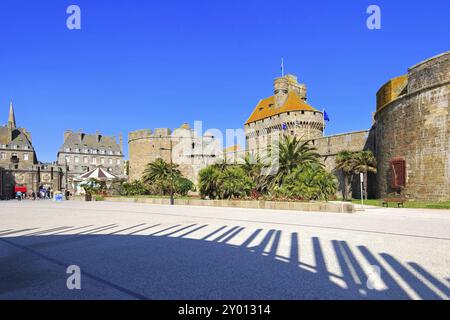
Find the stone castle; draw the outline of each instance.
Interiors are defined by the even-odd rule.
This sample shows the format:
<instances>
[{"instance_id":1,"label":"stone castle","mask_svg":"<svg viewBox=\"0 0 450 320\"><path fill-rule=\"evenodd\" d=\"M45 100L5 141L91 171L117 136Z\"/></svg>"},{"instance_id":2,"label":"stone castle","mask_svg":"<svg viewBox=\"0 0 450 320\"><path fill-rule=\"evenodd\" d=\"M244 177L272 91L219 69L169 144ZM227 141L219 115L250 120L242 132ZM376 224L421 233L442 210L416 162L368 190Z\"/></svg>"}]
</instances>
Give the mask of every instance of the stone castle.
<instances>
[{"instance_id":1,"label":"stone castle","mask_svg":"<svg viewBox=\"0 0 450 320\"><path fill-rule=\"evenodd\" d=\"M228 158L236 160L241 158L246 154L261 155L271 145L273 137L284 135L290 135L309 141L323 158L326 168L337 176L339 184L337 196L342 196L343 178L336 166L336 155L343 150L354 151L371 150L377 159L378 175L369 175L368 191L370 197L385 197L390 194L399 193L413 199L441 200L450 198L450 116L448 108L449 66L450 53L446 52L409 68L408 74L389 80L377 93L377 104L372 128L364 130L327 136L323 135L325 124L323 111L316 109L307 102L306 85L298 82L297 76L289 74L275 79L273 95L259 101L244 125L246 144L246 150L237 152L234 146ZM129 180L140 179L146 164L159 157L170 161L169 144L173 137L170 129L156 129L155 131L147 130L139 130L130 133L128 138L129 150ZM188 163L181 166L182 172L193 181L197 182L197 174L200 169L208 164L223 160L224 154L187 153L183 156L205 160L192 165ZM203 138L195 137L192 133L187 140L193 147L204 144ZM359 197L359 188L353 188L353 197Z\"/></svg>"},{"instance_id":2,"label":"stone castle","mask_svg":"<svg viewBox=\"0 0 450 320\"><path fill-rule=\"evenodd\" d=\"M281 133L309 140L323 137L324 124L323 113L306 103L306 85L298 83L296 76L290 74L274 80L274 95L264 99L260 100L252 113L244 125L247 152L256 155L262 153L264 149L271 145L271 137L275 134Z\"/></svg>"},{"instance_id":3,"label":"stone castle","mask_svg":"<svg viewBox=\"0 0 450 320\"><path fill-rule=\"evenodd\" d=\"M259 101L250 117L244 125L246 134L247 152L259 154L271 144L270 138L275 135L291 135L310 141L322 156L326 168L337 176L339 183L338 196L342 194L343 178L336 168L336 154L343 150L355 151L364 150L372 150L377 160L377 176L369 175L369 195L373 197L385 197L390 194L400 193L412 199L441 200L450 199L450 120L448 91L450 82L450 51L416 64L408 70L408 74L390 80L380 88L377 94L377 105L372 128L365 130L323 137L324 123L322 113L306 103L306 85L298 84L296 76L288 75L274 80L274 95ZM353 188L355 197L359 196L358 188Z\"/></svg>"},{"instance_id":4,"label":"stone castle","mask_svg":"<svg viewBox=\"0 0 450 320\"><path fill-rule=\"evenodd\" d=\"M377 103L375 117L375 123L372 129L375 133L375 141L374 150L378 163L378 170L376 186L378 196L383 197L392 192L401 189L403 194L416 199L430 199L439 200L450 199L450 120L449 103L450 69L450 51L421 62L409 68L407 74L390 80L380 88L377 94Z\"/></svg>"},{"instance_id":5,"label":"stone castle","mask_svg":"<svg viewBox=\"0 0 450 320\"><path fill-rule=\"evenodd\" d=\"M434 200L450 200L450 120L448 91L450 84L450 52L446 52L419 63L408 69L407 74L391 79L378 90L373 125L370 129L327 136L323 135L325 127L324 114L307 102L306 85L299 83L296 76L290 74L275 79L273 95L259 101L244 125L246 149L242 150L235 146L222 149L221 143L211 134L200 136L186 124L174 130L166 128L138 130L128 133L129 161L129 181L140 179L147 164L159 158L179 164L180 171L193 182L197 182L198 171L205 166L219 162L237 162L246 154L258 155L266 150L274 136L291 135L308 141L317 148L327 169L337 176L339 183L338 197L342 192L343 180L340 172L336 168L336 155L343 150L355 151L371 150L377 159L378 175L369 176L369 196L374 197L385 197L390 194L399 193L413 199ZM89 134L81 132L65 131L64 142L58 152L56 163L39 163L32 142L30 132L17 126L13 106L11 102L7 125L0 126L0 197L12 195L16 185L23 185L34 191L42 187L57 190L70 190L73 177L99 165L116 175L123 176L124 160L121 138L118 143L114 137L104 136L99 133ZM357 198L359 188L354 188L353 196Z\"/></svg>"},{"instance_id":6,"label":"stone castle","mask_svg":"<svg viewBox=\"0 0 450 320\"><path fill-rule=\"evenodd\" d=\"M129 170L128 180L140 180L147 164L159 158L161 158L168 162L172 161L179 166L178 168L184 176L195 182L197 181L197 175L199 170L208 165L215 163L221 156L213 136L207 134L200 138L195 131L186 123L174 130L167 128L158 128L154 130L148 129L136 130L128 134Z\"/></svg>"}]
</instances>

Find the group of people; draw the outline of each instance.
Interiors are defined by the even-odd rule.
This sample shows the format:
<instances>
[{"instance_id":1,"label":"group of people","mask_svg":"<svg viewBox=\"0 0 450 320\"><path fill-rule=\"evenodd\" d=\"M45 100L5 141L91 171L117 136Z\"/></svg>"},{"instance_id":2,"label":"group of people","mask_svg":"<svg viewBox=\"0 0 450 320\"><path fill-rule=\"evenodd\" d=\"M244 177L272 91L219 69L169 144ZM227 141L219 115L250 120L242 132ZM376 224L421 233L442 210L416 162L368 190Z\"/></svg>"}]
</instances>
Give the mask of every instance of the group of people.
<instances>
[{"instance_id":1,"label":"group of people","mask_svg":"<svg viewBox=\"0 0 450 320\"><path fill-rule=\"evenodd\" d=\"M53 195L53 193L51 189L45 190L46 189L42 189L37 192L33 191L28 193L20 191L16 191L15 198L19 201L26 199L38 200L45 199L52 199Z\"/></svg>"}]
</instances>

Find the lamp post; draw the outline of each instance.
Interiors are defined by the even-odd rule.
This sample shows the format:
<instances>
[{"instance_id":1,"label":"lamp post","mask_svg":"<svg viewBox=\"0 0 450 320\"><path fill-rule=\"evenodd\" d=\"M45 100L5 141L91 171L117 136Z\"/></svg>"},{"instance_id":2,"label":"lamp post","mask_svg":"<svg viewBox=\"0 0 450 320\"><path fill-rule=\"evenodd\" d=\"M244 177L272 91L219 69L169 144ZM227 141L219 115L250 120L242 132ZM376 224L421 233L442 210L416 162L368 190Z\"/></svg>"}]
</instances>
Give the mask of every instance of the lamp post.
<instances>
[{"instance_id":1,"label":"lamp post","mask_svg":"<svg viewBox=\"0 0 450 320\"><path fill-rule=\"evenodd\" d=\"M172 139L170 139L170 148L160 148L160 150L163 150L170 151L170 205L174 205L174 186L173 167L173 159L172 154L173 150Z\"/></svg>"}]
</instances>

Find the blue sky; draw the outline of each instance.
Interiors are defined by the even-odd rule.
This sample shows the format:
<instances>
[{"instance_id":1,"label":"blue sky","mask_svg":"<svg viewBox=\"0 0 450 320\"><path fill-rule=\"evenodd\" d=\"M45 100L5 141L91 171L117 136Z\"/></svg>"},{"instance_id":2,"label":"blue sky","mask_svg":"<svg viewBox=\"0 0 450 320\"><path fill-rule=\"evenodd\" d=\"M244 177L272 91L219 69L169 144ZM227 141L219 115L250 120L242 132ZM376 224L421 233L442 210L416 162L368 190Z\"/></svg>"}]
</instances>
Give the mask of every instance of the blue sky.
<instances>
[{"instance_id":1,"label":"blue sky","mask_svg":"<svg viewBox=\"0 0 450 320\"><path fill-rule=\"evenodd\" d=\"M309 103L319 109L325 108L331 119L325 133L331 134L369 128L375 104L375 94L379 87L390 78L406 73L407 68L422 60L450 49L450 0L411 1L345 0L341 1L309 0L281 1L227 0L189 1L49 0L43 1L1 0L0 6L0 123L6 123L9 103L13 98L18 125L30 129L39 161L54 161L66 129L89 131L100 130L103 134L116 135L143 128L177 127L184 122L203 121L204 128L241 128L259 99L272 95L272 79L280 74L280 58L284 57L286 72L296 74L300 81L307 84ZM81 30L67 30L66 25L66 9L72 3L81 7ZM372 3L381 7L382 30L366 29L367 8Z\"/></svg>"}]
</instances>

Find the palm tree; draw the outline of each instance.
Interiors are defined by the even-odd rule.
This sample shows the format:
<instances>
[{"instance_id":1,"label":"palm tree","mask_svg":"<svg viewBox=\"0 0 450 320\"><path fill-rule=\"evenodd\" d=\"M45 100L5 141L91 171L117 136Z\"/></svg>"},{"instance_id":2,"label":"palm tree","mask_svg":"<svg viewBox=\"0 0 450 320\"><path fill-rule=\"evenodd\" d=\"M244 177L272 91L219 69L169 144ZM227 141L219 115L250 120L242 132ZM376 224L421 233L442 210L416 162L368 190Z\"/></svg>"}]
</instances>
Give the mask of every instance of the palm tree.
<instances>
[{"instance_id":1,"label":"palm tree","mask_svg":"<svg viewBox=\"0 0 450 320\"><path fill-rule=\"evenodd\" d=\"M210 199L215 199L218 195L219 192L218 187L218 180L221 172L216 166L212 165L204 168L199 171L199 180L198 185L200 194L202 198L208 197Z\"/></svg>"},{"instance_id":2,"label":"palm tree","mask_svg":"<svg viewBox=\"0 0 450 320\"><path fill-rule=\"evenodd\" d=\"M309 144L307 140L303 141L294 136L293 138L286 135L279 144L278 165L277 172L271 179L271 188L274 189L281 187L285 178L295 169L301 166L310 165L316 165L323 166L320 160L321 156L317 153L315 148Z\"/></svg>"},{"instance_id":3,"label":"palm tree","mask_svg":"<svg viewBox=\"0 0 450 320\"><path fill-rule=\"evenodd\" d=\"M348 200L349 188L348 186L351 186L351 182L355 171L355 157L354 152L343 150L338 153L336 157L336 169L341 170L343 174L344 180L343 196L344 200Z\"/></svg>"},{"instance_id":4,"label":"palm tree","mask_svg":"<svg viewBox=\"0 0 450 320\"><path fill-rule=\"evenodd\" d=\"M147 164L142 177L142 181L148 184L154 184L164 195L168 188L168 184L171 179L175 179L180 176L181 176L181 172L177 169L178 165L173 163L171 168L171 165L161 158L157 158L156 160L152 162Z\"/></svg>"},{"instance_id":5,"label":"palm tree","mask_svg":"<svg viewBox=\"0 0 450 320\"><path fill-rule=\"evenodd\" d=\"M267 181L266 176L262 174L262 170L264 166L259 157L252 154L247 153L243 159L242 163L238 166L246 172L247 176L250 177L254 184L254 189L257 193L261 193L266 191L267 187Z\"/></svg>"},{"instance_id":6,"label":"palm tree","mask_svg":"<svg viewBox=\"0 0 450 320\"><path fill-rule=\"evenodd\" d=\"M354 169L356 173L363 173L364 175L364 194L366 201L367 199L367 178L368 172L370 172L376 174L377 172L377 166L376 159L373 154L370 150L366 150L368 151L360 151L355 153L354 160Z\"/></svg>"}]
</instances>

